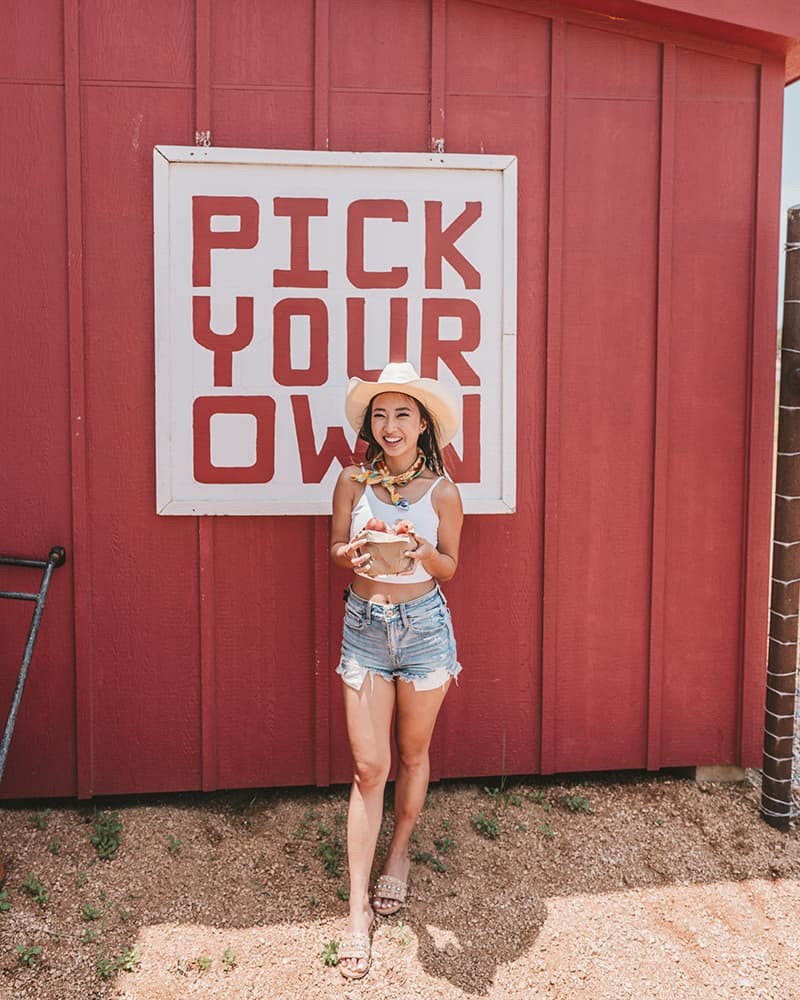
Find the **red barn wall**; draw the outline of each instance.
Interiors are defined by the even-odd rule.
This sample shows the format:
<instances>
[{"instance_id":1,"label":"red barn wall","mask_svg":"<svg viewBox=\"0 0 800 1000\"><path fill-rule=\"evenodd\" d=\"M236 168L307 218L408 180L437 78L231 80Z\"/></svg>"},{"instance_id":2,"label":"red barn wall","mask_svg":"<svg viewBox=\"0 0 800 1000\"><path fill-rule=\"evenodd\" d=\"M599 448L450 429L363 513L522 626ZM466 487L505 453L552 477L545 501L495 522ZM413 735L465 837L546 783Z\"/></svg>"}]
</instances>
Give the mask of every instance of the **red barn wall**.
<instances>
[{"instance_id":1,"label":"red barn wall","mask_svg":"<svg viewBox=\"0 0 800 1000\"><path fill-rule=\"evenodd\" d=\"M0 513L0 551L43 557L54 543L66 545L69 564L55 573L0 796L44 796L340 782L350 777L336 664L345 575L327 563L327 517L158 518L155 513L153 298L151 161L154 144L193 144L196 129L210 128L214 146L424 151L441 139L447 152L514 153L519 159L518 509L515 515L468 517L459 574L447 587L465 670L443 711L432 751L435 776L455 776L758 762L765 658L783 59L763 51L531 0L302 0L292 3L132 0L13 0L0 41L0 98L4 300L2 467L7 471ZM7 704L22 654L29 612L0 601L0 705Z\"/></svg>"}]
</instances>

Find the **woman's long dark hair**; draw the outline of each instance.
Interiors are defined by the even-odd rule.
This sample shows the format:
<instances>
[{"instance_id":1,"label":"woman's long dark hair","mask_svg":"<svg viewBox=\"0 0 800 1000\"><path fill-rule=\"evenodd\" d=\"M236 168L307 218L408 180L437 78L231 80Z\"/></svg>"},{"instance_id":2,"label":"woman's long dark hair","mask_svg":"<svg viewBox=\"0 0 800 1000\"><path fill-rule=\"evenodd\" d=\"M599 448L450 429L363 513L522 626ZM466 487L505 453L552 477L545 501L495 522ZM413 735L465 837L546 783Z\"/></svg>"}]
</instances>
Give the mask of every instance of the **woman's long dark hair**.
<instances>
[{"instance_id":1,"label":"woman's long dark hair","mask_svg":"<svg viewBox=\"0 0 800 1000\"><path fill-rule=\"evenodd\" d=\"M419 436L418 445L423 452L427 466L435 475L444 476L446 472L440 449L438 445L436 433L436 424L432 416L424 405L413 396L408 396L415 402L419 409L420 415L426 422L425 430ZM366 408L358 436L367 443L366 461L369 465L382 453L382 449L372 434L371 423L374 396Z\"/></svg>"}]
</instances>

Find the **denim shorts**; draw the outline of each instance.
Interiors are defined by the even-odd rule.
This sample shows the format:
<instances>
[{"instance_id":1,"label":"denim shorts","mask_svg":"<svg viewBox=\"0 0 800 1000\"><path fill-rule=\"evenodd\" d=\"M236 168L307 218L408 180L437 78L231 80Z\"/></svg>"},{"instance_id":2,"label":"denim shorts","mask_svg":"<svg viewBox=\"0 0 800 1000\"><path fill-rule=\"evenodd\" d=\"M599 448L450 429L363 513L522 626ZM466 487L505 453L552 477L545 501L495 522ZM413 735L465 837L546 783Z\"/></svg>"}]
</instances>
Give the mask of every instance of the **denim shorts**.
<instances>
[{"instance_id":1,"label":"denim shorts","mask_svg":"<svg viewBox=\"0 0 800 1000\"><path fill-rule=\"evenodd\" d=\"M370 602L353 593L351 589L345 590L345 610L341 656L337 672L349 687L360 690L367 674L381 677L388 681L399 679L413 683L416 690L431 690L442 686L461 671L449 611L443 594L437 585L432 591L407 602L388 605Z\"/></svg>"}]
</instances>

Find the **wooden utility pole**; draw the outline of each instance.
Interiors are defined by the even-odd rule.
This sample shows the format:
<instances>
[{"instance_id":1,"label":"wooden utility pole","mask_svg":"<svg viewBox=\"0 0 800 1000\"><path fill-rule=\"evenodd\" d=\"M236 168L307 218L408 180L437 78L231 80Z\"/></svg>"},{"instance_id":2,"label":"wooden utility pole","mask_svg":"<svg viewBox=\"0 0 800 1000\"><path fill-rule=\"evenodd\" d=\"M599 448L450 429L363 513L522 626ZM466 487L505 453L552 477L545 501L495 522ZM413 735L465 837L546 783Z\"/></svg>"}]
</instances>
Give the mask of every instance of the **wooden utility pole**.
<instances>
[{"instance_id":1,"label":"wooden utility pole","mask_svg":"<svg viewBox=\"0 0 800 1000\"><path fill-rule=\"evenodd\" d=\"M778 425L778 446L773 544L773 562L762 782L761 811L765 821L785 831L793 814L792 789L800 600L800 204L788 210L787 246Z\"/></svg>"}]
</instances>

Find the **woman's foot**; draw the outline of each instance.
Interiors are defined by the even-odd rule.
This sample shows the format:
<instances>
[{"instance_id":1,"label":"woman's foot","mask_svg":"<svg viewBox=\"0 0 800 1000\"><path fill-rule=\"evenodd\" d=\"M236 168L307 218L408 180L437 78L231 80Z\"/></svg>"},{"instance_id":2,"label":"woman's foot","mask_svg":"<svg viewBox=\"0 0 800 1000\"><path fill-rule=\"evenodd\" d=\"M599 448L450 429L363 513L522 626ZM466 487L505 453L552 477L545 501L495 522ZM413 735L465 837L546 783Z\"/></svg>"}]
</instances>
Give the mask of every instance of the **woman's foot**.
<instances>
[{"instance_id":1,"label":"woman's foot","mask_svg":"<svg viewBox=\"0 0 800 1000\"><path fill-rule=\"evenodd\" d=\"M407 854L396 857L386 856L382 874L376 883L375 890L373 894L372 907L379 915L390 915L397 912L406 902L407 883L410 867L410 860Z\"/></svg>"},{"instance_id":2,"label":"woman's foot","mask_svg":"<svg viewBox=\"0 0 800 1000\"><path fill-rule=\"evenodd\" d=\"M340 942L339 951L339 971L345 978L358 979L366 975L369 970L371 959L371 936L376 915L366 900L364 908L351 912L348 920L347 929Z\"/></svg>"}]
</instances>

